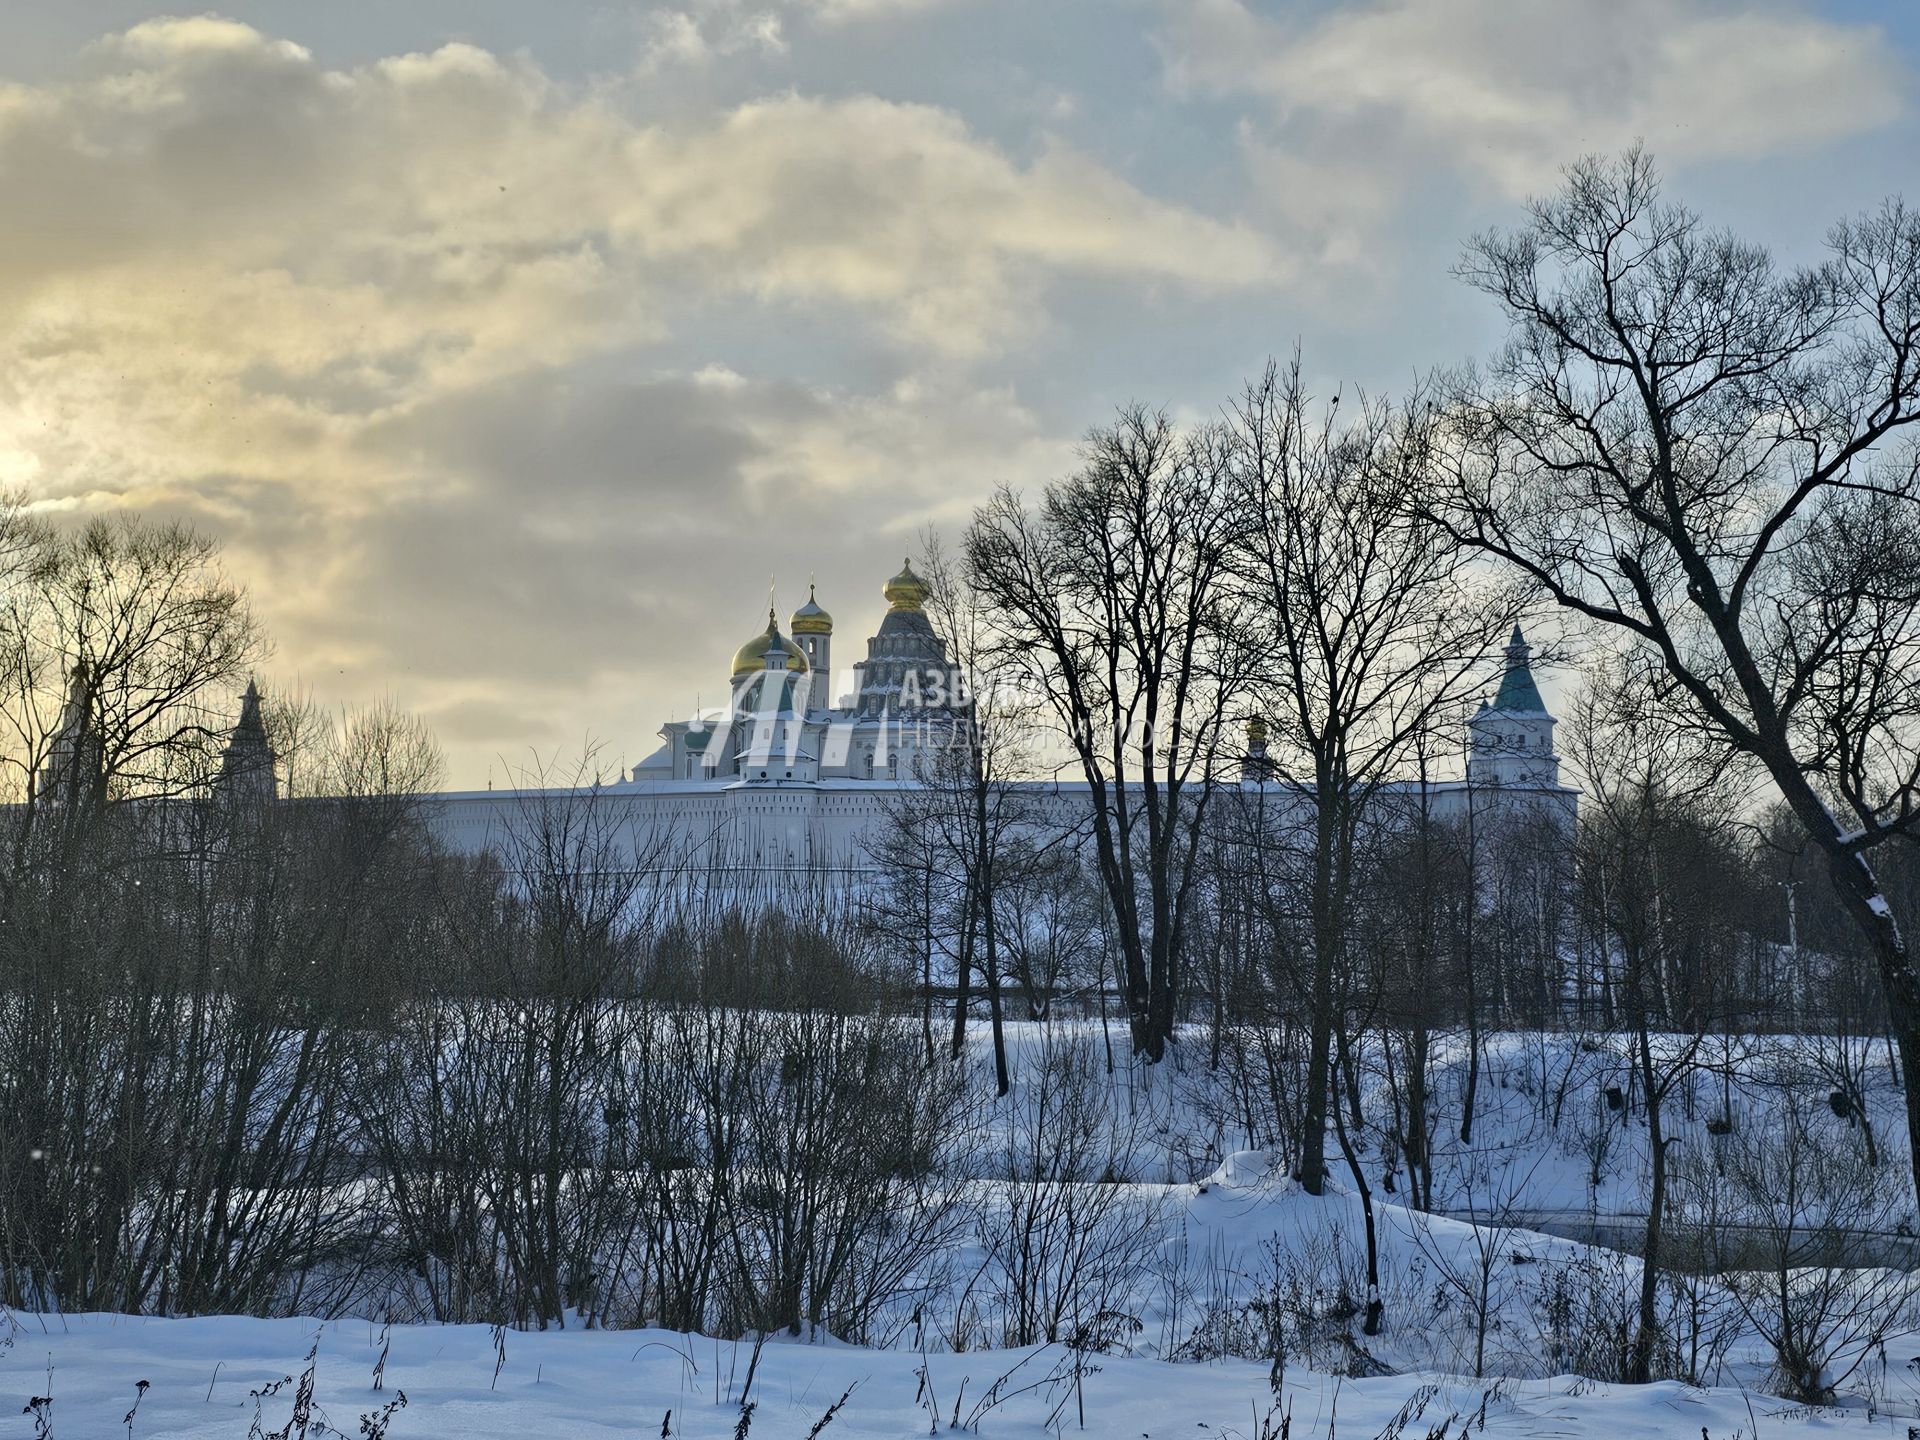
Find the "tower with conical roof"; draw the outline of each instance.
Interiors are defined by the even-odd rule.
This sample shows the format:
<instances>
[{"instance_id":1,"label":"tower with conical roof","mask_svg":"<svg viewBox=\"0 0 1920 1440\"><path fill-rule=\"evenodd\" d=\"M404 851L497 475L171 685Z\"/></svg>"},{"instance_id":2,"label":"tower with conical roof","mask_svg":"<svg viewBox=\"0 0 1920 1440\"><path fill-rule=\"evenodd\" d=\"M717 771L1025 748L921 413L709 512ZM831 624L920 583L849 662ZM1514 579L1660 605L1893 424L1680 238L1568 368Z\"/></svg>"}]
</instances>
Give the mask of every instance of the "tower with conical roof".
<instances>
[{"instance_id":1,"label":"tower with conical roof","mask_svg":"<svg viewBox=\"0 0 1920 1440\"><path fill-rule=\"evenodd\" d=\"M947 649L936 633L924 608L930 589L906 559L900 572L887 581L882 593L890 605L876 635L869 640L866 659L854 666L858 682L857 708L862 717L899 716L924 709L945 709L950 688Z\"/></svg>"},{"instance_id":2,"label":"tower with conical roof","mask_svg":"<svg viewBox=\"0 0 1920 1440\"><path fill-rule=\"evenodd\" d=\"M76 663L70 671L68 693L39 776L37 794L50 802L75 805L99 798L103 791L102 776L103 751L92 713L92 687L85 663Z\"/></svg>"},{"instance_id":3,"label":"tower with conical roof","mask_svg":"<svg viewBox=\"0 0 1920 1440\"><path fill-rule=\"evenodd\" d=\"M1469 736L1468 782L1475 785L1510 787L1551 787L1559 785L1558 760L1553 744L1554 718L1546 709L1530 667L1531 648L1517 623L1505 651L1505 666L1495 696L1483 703L1468 724Z\"/></svg>"},{"instance_id":4,"label":"tower with conical roof","mask_svg":"<svg viewBox=\"0 0 1920 1440\"><path fill-rule=\"evenodd\" d=\"M224 748L215 792L225 799L248 802L273 800L277 794L275 777L276 757L265 730L261 708L261 698L255 682L250 679L242 698L241 711Z\"/></svg>"},{"instance_id":5,"label":"tower with conical roof","mask_svg":"<svg viewBox=\"0 0 1920 1440\"><path fill-rule=\"evenodd\" d=\"M926 610L932 587L914 571L909 558L882 589L889 607L876 634L868 640L866 658L853 666L857 687L847 761L849 775L861 778L913 779L935 752L950 749L970 712L964 684Z\"/></svg>"}]
</instances>

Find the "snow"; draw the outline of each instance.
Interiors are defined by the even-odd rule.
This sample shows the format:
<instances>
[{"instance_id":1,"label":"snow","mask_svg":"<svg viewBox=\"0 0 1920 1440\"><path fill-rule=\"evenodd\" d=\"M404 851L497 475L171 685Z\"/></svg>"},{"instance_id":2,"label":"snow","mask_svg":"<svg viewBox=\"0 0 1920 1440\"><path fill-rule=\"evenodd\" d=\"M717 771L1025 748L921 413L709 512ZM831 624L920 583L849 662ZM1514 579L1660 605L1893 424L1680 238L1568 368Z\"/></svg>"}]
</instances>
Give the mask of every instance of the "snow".
<instances>
[{"instance_id":1,"label":"snow","mask_svg":"<svg viewBox=\"0 0 1920 1440\"><path fill-rule=\"evenodd\" d=\"M1483 1036L1472 1143L1463 1144L1457 1135L1468 1060L1463 1034L1436 1036L1431 1064L1433 1101L1440 1123L1433 1141L1436 1208L1446 1212L1484 1209L1495 1194L1506 1211L1534 1217L1644 1217L1650 1163L1629 1038L1615 1033L1508 1032ZM1830 1073L1844 1057L1861 1082L1867 1118L1890 1167L1906 1164L1905 1108L1883 1045L1878 1039L1767 1035L1707 1037L1698 1047L1691 1076L1677 1084L1664 1109L1664 1132L1682 1151L1711 1145L1710 1125L1728 1108L1736 1126L1756 1131L1778 1126L1783 1105L1794 1092L1825 1107ZM1115 1021L1111 1109L1128 1179L1175 1184L1204 1178L1229 1156L1264 1150L1276 1142L1263 1108L1249 1118L1222 1097L1203 1032L1189 1034L1160 1067L1128 1065L1124 1027ZM1077 1040L1104 1058L1108 1039L1098 1022L1011 1022L1005 1026L1016 1095L989 1118L997 1129L1012 1123L1024 1091L1017 1078L1034 1073L1048 1051ZM1384 1119L1390 1109L1375 1035L1359 1040L1357 1057L1369 1120ZM984 1026L971 1037L977 1089L991 1090L991 1058ZM1821 1116L1833 1144L1857 1138L1859 1130L1845 1119ZM1689 1036L1654 1036L1655 1056L1676 1057L1691 1043ZM1615 1112L1605 1096L1611 1086L1627 1095L1627 1109ZM1336 1176L1346 1172L1330 1137L1327 1150ZM1379 1193L1381 1162L1373 1157L1367 1169Z\"/></svg>"},{"instance_id":2,"label":"snow","mask_svg":"<svg viewBox=\"0 0 1920 1440\"><path fill-rule=\"evenodd\" d=\"M1764 1394L1770 1355L1755 1333L1736 1335L1707 1387L1610 1385L1560 1374L1584 1324L1629 1313L1641 1271L1633 1256L1524 1228L1633 1232L1644 1214L1648 1156L1636 1110L1614 1111L1605 1090L1626 1085L1630 1057L1618 1037L1507 1033L1485 1038L1472 1144L1457 1141L1466 1055L1458 1037L1437 1046L1432 1088L1442 1114L1434 1177L1440 1210L1475 1214L1483 1224L1402 1208L1376 1149L1364 1161L1375 1196L1385 1329L1371 1338L1346 1321L1313 1328L1338 1295L1364 1294L1363 1210L1336 1151L1330 1194L1309 1197L1273 1166L1265 1117L1223 1099L1204 1033L1188 1034L1161 1067L1133 1066L1096 1021L1008 1025L1015 1093L988 1106L960 1182L981 1200L981 1221L948 1258L961 1278L886 1350L776 1337L754 1362L751 1344L655 1331L504 1332L504 1365L489 1327L406 1325L347 1320L22 1315L0 1323L0 1440L36 1434L30 1399L50 1394L53 1437L246 1437L257 1416L252 1393L300 1373L313 1346L316 1419L346 1436L404 1391L408 1406L390 1416L389 1438L658 1436L669 1411L673 1436L734 1436L750 1368L753 1437L805 1437L849 1389L823 1435L893 1437L949 1432L1018 1436L1079 1432L1095 1435L1256 1440L1290 1410L1293 1436L1425 1436L1451 1416L1446 1432L1512 1436L1699 1436L1904 1433L1920 1405L1920 1341L1898 1339L1843 1387L1844 1408L1802 1407ZM1111 1303L1131 1321L1114 1354L1076 1355L1060 1345L996 1350L990 1242L1019 1196L1018 1164L1038 1072L1073 1046L1104 1091L1101 1192L1120 1195L1151 1221ZM1900 1097L1878 1048L1808 1037L1709 1039L1698 1079L1669 1097L1666 1128L1681 1153L1714 1145L1708 1122L1729 1113L1739 1133L1763 1133L1793 1094L1812 1099L1825 1144L1857 1144L1856 1127L1824 1106L1835 1062L1855 1072L1889 1168L1906 1165ZM1250 1300L1290 1292L1311 1315L1291 1336L1279 1399L1247 1333ZM259 1428L271 1435L289 1421L294 1383L258 1400ZM1376 1056L1358 1056L1369 1118L1387 1103ZM1490 1278L1483 1334L1467 1293L1482 1267ZM981 1032L967 1056L988 1096L991 1058ZM1685 1039L1660 1037L1660 1054L1679 1055ZM372 1386L384 1342L385 1388ZM127 1427L139 1380L151 1381ZM1489 1379L1468 1379L1480 1356Z\"/></svg>"},{"instance_id":3,"label":"snow","mask_svg":"<svg viewBox=\"0 0 1920 1440\"><path fill-rule=\"evenodd\" d=\"M300 1372L315 1342L315 1418L335 1433L360 1434L360 1419L405 1392L408 1406L391 1418L390 1440L579 1440L660 1435L669 1415L674 1437L734 1436L752 1346L656 1331L509 1333L496 1382L494 1333L485 1326L393 1327L383 1390L371 1388L382 1337L368 1322L226 1317L179 1320L71 1316L32 1319L0 1364L0 1437L30 1436L33 1422L17 1408L31 1395L51 1393L55 1437L119 1437L139 1379L150 1381L130 1432L139 1440L244 1438L256 1412L250 1393ZM1135 1358L1090 1356L1075 1395L1069 1355L1057 1347L959 1355L880 1352L827 1345L769 1344L753 1378L751 1435L767 1440L803 1437L846 1390L853 1392L823 1433L835 1437L901 1437L946 1431L956 1408L968 1434L1017 1437L1080 1432L1077 1400L1084 1405L1086 1435L1119 1437L1258 1436L1258 1417L1276 1407L1266 1366L1240 1361L1177 1365ZM1418 1409L1417 1437L1451 1414L1450 1436L1485 1406L1486 1435L1578 1437L1754 1435L1838 1433L1865 1434L1861 1415L1813 1410L1734 1390L1598 1385L1564 1376L1521 1382L1478 1382L1426 1373L1351 1380L1289 1370L1281 1385L1280 1412L1292 1412L1294 1436L1378 1436L1403 1409ZM1059 1377L975 1415L996 1379L1017 1369L1003 1392L1054 1374ZM277 1430L291 1414L291 1384L259 1404L264 1429ZM924 1365L931 1383L931 1408L917 1374Z\"/></svg>"}]
</instances>

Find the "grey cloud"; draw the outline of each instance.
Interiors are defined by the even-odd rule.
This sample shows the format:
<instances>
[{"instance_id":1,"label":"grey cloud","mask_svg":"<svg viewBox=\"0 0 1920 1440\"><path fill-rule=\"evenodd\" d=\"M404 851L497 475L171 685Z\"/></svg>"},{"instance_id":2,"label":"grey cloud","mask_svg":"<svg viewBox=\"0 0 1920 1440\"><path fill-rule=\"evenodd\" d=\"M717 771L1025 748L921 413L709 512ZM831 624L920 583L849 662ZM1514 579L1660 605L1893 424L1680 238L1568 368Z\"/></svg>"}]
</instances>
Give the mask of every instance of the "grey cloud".
<instances>
[{"instance_id":1,"label":"grey cloud","mask_svg":"<svg viewBox=\"0 0 1920 1440\"><path fill-rule=\"evenodd\" d=\"M1806 150L1889 123L1904 111L1907 81L1875 26L1837 22L1793 3L1738 6L1714 0L1378 0L1306 18L1269 19L1242 0L1164 4L1163 50L1174 85L1188 92L1246 94L1269 101L1280 136L1334 138L1346 127L1373 127L1388 140L1402 173L1428 165L1485 179L1515 198L1551 182L1559 167L1581 152L1612 149L1642 138L1676 161L1754 157ZM1320 173L1336 178L1338 160L1323 144L1313 149ZM1391 166L1370 167L1376 185L1391 183Z\"/></svg>"},{"instance_id":2,"label":"grey cloud","mask_svg":"<svg viewBox=\"0 0 1920 1440\"><path fill-rule=\"evenodd\" d=\"M352 679L364 683L388 675L407 701L448 722L445 737L470 769L480 757L524 745L577 744L579 716L610 737L628 741L703 695L718 698L732 651L761 626L769 576L778 576L782 611L797 604L812 573L856 640L877 617L879 588L926 513L926 494L910 475L828 500L806 457L784 451L811 431L851 432L849 454L859 453L862 427L901 425L892 403L823 396L790 384L681 376L625 381L548 374L490 385L369 427L359 442L373 465L411 472L410 484L362 522L334 591L341 603L324 613L291 618L280 660L296 670L313 654L354 654ZM528 692L553 702L529 729ZM886 419L856 413L876 403Z\"/></svg>"},{"instance_id":3,"label":"grey cloud","mask_svg":"<svg viewBox=\"0 0 1920 1440\"><path fill-rule=\"evenodd\" d=\"M440 678L471 676L491 663L541 684L574 681L602 665L633 664L632 648L652 623L685 626L693 609L678 597L685 579L710 560L697 553L754 522L741 469L761 448L743 424L752 401L682 379L626 383L576 381L548 374L503 382L433 403L407 417L370 428L360 447L417 474L417 482L380 509L361 542L352 602L337 620L357 633L383 634L399 665ZM775 392L774 408L793 400Z\"/></svg>"}]
</instances>

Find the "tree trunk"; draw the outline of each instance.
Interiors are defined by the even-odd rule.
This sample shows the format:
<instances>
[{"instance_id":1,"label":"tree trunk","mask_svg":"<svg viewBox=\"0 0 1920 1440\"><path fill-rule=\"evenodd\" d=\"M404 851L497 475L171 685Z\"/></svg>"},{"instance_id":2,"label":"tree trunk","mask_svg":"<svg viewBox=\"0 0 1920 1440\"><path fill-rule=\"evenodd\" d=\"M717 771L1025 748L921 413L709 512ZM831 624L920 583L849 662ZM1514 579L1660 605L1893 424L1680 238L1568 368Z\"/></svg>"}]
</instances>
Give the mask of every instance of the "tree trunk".
<instances>
[{"instance_id":1,"label":"tree trunk","mask_svg":"<svg viewBox=\"0 0 1920 1440\"><path fill-rule=\"evenodd\" d=\"M976 868L984 937L985 981L988 1001L997 1095L1005 1097L1011 1088L1003 1021L1003 1010L999 967L990 837L985 787L976 786L976 816L979 845Z\"/></svg>"},{"instance_id":2,"label":"tree trunk","mask_svg":"<svg viewBox=\"0 0 1920 1440\"><path fill-rule=\"evenodd\" d=\"M1361 1200L1367 1249L1368 1289L1362 1331L1370 1338L1379 1334L1383 1315L1383 1303L1379 1281L1377 1236L1373 1198L1338 1106L1332 1110L1337 1140L1348 1166ZM1346 1061L1346 1051L1343 1045L1343 1068Z\"/></svg>"},{"instance_id":3,"label":"tree trunk","mask_svg":"<svg viewBox=\"0 0 1920 1440\"><path fill-rule=\"evenodd\" d=\"M934 943L930 894L923 892L923 899L921 944L923 961L923 977L921 1002L921 1022L927 1063L930 1068L936 1061L936 1047L933 1028L933 965Z\"/></svg>"},{"instance_id":4,"label":"tree trunk","mask_svg":"<svg viewBox=\"0 0 1920 1440\"><path fill-rule=\"evenodd\" d=\"M1872 945L1888 1013L1889 1028L1900 1056L1902 1072L1912 1074L1920 1055L1920 977L1916 977L1912 954L1865 855L1847 853L1836 838L1830 842L1823 841L1835 885L1847 910ZM1920 1087L1909 1087L1905 1093L1907 1125L1916 1196L1920 1198Z\"/></svg>"},{"instance_id":5,"label":"tree trunk","mask_svg":"<svg viewBox=\"0 0 1920 1440\"><path fill-rule=\"evenodd\" d=\"M1411 1193L1409 1199L1413 1209L1430 1210L1432 1202L1431 1150L1428 1141L1428 1077L1430 1033L1423 1020L1416 1020L1409 1043L1406 1064L1407 1117L1404 1140Z\"/></svg>"},{"instance_id":6,"label":"tree trunk","mask_svg":"<svg viewBox=\"0 0 1920 1440\"><path fill-rule=\"evenodd\" d=\"M950 1044L950 1058L958 1062L964 1055L972 975L975 928L975 890L970 885L963 901L959 956L957 965L955 1007Z\"/></svg>"},{"instance_id":7,"label":"tree trunk","mask_svg":"<svg viewBox=\"0 0 1920 1440\"><path fill-rule=\"evenodd\" d=\"M1298 1179L1308 1194L1319 1195L1324 1192L1325 1168L1324 1145L1331 1077L1330 1070L1331 1032L1332 1028L1330 964L1316 959L1310 1028L1308 1071L1305 1090Z\"/></svg>"},{"instance_id":8,"label":"tree trunk","mask_svg":"<svg viewBox=\"0 0 1920 1440\"><path fill-rule=\"evenodd\" d=\"M1335 990L1334 959L1337 919L1334 910L1334 845L1337 838L1327 799L1331 783L1322 775L1319 780L1311 903L1311 943L1313 971L1310 1001L1310 1040L1301 1137L1300 1182L1309 1195L1323 1194L1326 1167L1324 1143L1332 1075L1331 1054L1333 1038Z\"/></svg>"},{"instance_id":9,"label":"tree trunk","mask_svg":"<svg viewBox=\"0 0 1920 1440\"><path fill-rule=\"evenodd\" d=\"M1639 1058L1645 1092L1650 1161L1649 1197L1636 1332L1630 1354L1627 1377L1630 1383L1647 1384L1652 1380L1652 1361L1659 1334L1657 1306L1666 1183L1666 1159L1662 1112L1662 1089L1657 1085L1644 998L1633 986Z\"/></svg>"},{"instance_id":10,"label":"tree trunk","mask_svg":"<svg viewBox=\"0 0 1920 1440\"><path fill-rule=\"evenodd\" d=\"M1872 948L1888 1013L1888 1023L1905 1073L1912 1074L1920 1058L1920 976L1916 975L1912 954L1867 856L1849 847L1834 818L1790 756L1782 752L1761 755L1793 813L1826 856L1832 881L1845 909ZM1920 1087L1909 1087L1905 1093L1910 1160L1916 1197L1920 1200Z\"/></svg>"},{"instance_id":11,"label":"tree trunk","mask_svg":"<svg viewBox=\"0 0 1920 1440\"><path fill-rule=\"evenodd\" d=\"M1470 1144L1479 1081L1480 1053L1479 1016L1473 959L1470 952L1466 963L1465 1005L1468 1028L1468 1041L1467 1074L1464 1087L1462 1120L1459 1134L1461 1143Z\"/></svg>"}]
</instances>

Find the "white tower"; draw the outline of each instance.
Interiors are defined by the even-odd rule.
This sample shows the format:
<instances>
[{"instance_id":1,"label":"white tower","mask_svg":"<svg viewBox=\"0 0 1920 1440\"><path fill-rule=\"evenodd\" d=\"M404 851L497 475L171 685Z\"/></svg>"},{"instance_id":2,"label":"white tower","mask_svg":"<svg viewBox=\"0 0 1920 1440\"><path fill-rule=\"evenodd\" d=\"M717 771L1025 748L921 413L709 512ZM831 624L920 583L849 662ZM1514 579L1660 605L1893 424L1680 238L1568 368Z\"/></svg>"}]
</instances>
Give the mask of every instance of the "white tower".
<instances>
[{"instance_id":1,"label":"white tower","mask_svg":"<svg viewBox=\"0 0 1920 1440\"><path fill-rule=\"evenodd\" d=\"M1468 781L1475 785L1509 787L1550 787L1559 785L1558 760L1553 747L1554 718L1547 711L1530 669L1530 648L1517 624L1505 649L1506 667L1493 701L1484 703L1469 722L1470 746Z\"/></svg>"}]
</instances>

